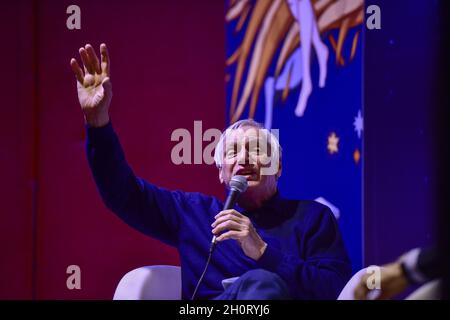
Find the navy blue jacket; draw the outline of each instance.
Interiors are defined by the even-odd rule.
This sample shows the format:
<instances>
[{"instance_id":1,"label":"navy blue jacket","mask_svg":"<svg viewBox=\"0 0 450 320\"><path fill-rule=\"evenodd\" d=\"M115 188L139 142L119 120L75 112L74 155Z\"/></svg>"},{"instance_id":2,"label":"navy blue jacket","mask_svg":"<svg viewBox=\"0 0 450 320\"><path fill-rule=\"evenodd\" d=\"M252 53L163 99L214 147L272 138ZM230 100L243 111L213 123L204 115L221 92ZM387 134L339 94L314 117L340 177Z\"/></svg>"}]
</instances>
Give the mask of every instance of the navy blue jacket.
<instances>
[{"instance_id":1,"label":"navy blue jacket","mask_svg":"<svg viewBox=\"0 0 450 320\"><path fill-rule=\"evenodd\" d=\"M260 259L256 261L246 256L236 241L230 240L219 243L214 251L211 263L197 294L198 299L212 299L224 291L220 280L241 275L249 270L260 268L276 273L285 280L290 289L292 296L296 299L336 299L351 275L351 266L335 219L329 208L314 201L284 200L278 192L260 208L250 212L237 208L242 213L249 217L260 235L268 245ZM110 123L103 128L87 128L87 157L98 189L106 206L129 225L145 234L177 248L180 256L182 271L182 299L189 299L202 272L205 265L212 236L211 227L215 215L223 209L223 203L216 198L199 193L166 190L149 183L135 175L126 160L117 136Z\"/></svg>"}]
</instances>

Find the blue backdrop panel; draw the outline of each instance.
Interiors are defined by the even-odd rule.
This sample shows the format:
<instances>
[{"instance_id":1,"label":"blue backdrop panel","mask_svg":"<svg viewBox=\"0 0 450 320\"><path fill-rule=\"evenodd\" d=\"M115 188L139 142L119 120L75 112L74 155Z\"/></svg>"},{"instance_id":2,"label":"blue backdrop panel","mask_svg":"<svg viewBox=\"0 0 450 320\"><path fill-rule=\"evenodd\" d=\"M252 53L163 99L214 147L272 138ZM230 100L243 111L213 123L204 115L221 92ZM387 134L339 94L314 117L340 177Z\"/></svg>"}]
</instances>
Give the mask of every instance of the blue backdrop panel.
<instances>
[{"instance_id":1,"label":"blue backdrop panel","mask_svg":"<svg viewBox=\"0 0 450 320\"><path fill-rule=\"evenodd\" d=\"M362 22L364 2L356 3L354 7L340 5L347 0L332 1L324 7L318 7L318 1L301 0L259 1L234 0L229 2L226 9L227 101L226 117L229 123L245 118L253 118L268 128L279 129L279 136L283 151L283 171L279 187L282 194L289 198L306 199L315 199L330 206L337 217L355 271L362 267L362 171L363 151L362 62ZM336 5L347 10L343 13L336 9Z\"/></svg>"}]
</instances>

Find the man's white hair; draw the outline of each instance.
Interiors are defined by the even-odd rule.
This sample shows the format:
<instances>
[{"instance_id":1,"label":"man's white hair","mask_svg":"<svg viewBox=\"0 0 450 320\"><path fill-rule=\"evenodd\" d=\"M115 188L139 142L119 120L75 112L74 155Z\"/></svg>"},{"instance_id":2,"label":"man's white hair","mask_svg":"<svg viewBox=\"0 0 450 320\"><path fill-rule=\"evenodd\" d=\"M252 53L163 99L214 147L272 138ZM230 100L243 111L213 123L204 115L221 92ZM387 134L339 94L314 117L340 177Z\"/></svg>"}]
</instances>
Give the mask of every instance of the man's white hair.
<instances>
[{"instance_id":1,"label":"man's white hair","mask_svg":"<svg viewBox=\"0 0 450 320\"><path fill-rule=\"evenodd\" d=\"M265 129L263 125L257 122L252 119L246 119L235 122L231 125L222 133L218 142L216 146L214 156L214 160L216 165L219 169L223 166L224 152L224 146L226 137L233 131L245 127L251 127L256 128L259 132L263 132L266 136L266 141L270 142L271 148L271 157L278 157L277 161L281 161L282 149L278 139L271 131Z\"/></svg>"}]
</instances>

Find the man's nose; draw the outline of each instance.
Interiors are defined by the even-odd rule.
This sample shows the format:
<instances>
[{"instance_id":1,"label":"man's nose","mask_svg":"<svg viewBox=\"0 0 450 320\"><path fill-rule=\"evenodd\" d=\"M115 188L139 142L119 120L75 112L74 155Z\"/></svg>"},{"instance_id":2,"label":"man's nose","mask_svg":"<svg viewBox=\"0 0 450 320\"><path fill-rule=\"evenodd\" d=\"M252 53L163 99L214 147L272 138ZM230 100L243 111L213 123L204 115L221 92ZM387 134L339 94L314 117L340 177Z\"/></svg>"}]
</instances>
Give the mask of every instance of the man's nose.
<instances>
[{"instance_id":1,"label":"man's nose","mask_svg":"<svg viewBox=\"0 0 450 320\"><path fill-rule=\"evenodd\" d=\"M244 148L241 148L238 154L238 164L243 165L251 164L250 163L249 159L250 161L249 153L247 149L247 148L242 147Z\"/></svg>"}]
</instances>

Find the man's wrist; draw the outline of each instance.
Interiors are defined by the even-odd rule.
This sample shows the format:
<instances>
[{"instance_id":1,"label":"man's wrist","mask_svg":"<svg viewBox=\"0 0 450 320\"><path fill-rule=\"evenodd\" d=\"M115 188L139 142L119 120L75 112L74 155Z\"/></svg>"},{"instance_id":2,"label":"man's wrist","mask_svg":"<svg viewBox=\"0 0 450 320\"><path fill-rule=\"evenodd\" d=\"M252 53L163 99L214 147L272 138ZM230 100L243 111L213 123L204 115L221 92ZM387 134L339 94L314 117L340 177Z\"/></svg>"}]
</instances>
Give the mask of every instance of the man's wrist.
<instances>
[{"instance_id":1,"label":"man's wrist","mask_svg":"<svg viewBox=\"0 0 450 320\"><path fill-rule=\"evenodd\" d=\"M259 260L261 258L265 251L267 247L267 243L263 241L258 251L259 251L259 256L254 260Z\"/></svg>"}]
</instances>

